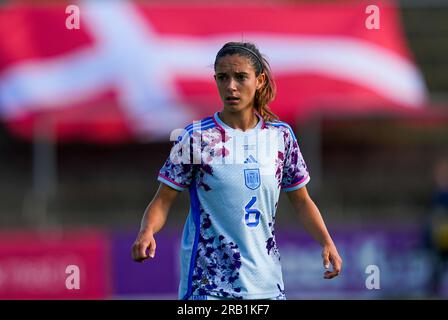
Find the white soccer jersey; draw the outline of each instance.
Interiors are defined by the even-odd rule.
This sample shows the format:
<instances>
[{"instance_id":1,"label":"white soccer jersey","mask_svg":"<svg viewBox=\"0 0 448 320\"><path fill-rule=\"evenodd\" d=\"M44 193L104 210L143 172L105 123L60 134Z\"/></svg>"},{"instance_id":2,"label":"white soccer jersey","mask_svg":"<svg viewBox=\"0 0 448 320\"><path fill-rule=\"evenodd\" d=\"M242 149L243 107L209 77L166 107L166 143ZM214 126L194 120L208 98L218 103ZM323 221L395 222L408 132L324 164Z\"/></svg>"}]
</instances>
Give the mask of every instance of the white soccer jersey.
<instances>
[{"instance_id":1,"label":"white soccer jersey","mask_svg":"<svg viewBox=\"0 0 448 320\"><path fill-rule=\"evenodd\" d=\"M163 183L179 191L190 189L190 210L184 227L181 246L181 277L179 289L179 299L188 299L193 295L208 295L239 299L268 299L284 295L284 287L279 255L274 232L275 216L280 190L289 191L299 189L307 184L310 178L295 136L289 125L283 122L266 122L257 114L259 121L256 127L245 132L226 126L215 112L213 117L208 117L187 127L173 147L169 158L159 172L158 180Z\"/></svg>"}]
</instances>

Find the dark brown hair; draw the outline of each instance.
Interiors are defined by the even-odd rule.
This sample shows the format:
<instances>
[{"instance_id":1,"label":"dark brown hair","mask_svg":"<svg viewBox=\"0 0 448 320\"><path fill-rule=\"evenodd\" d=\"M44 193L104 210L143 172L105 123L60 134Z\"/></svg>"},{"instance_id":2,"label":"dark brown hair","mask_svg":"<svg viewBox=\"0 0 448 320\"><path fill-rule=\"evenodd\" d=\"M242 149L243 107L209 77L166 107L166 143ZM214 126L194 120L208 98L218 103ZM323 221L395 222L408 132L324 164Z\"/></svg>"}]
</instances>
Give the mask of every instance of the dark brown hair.
<instances>
[{"instance_id":1,"label":"dark brown hair","mask_svg":"<svg viewBox=\"0 0 448 320\"><path fill-rule=\"evenodd\" d=\"M269 107L269 105L274 99L276 95L276 86L271 72L269 63L253 43L245 42L228 42L221 48L216 56L214 66L215 71L219 59L225 56L236 54L248 58L251 62L255 70L255 75L258 77L261 73L265 73L265 81L262 87L256 91L254 99L254 108L262 117L266 121L275 121L279 119L278 116L273 113Z\"/></svg>"}]
</instances>

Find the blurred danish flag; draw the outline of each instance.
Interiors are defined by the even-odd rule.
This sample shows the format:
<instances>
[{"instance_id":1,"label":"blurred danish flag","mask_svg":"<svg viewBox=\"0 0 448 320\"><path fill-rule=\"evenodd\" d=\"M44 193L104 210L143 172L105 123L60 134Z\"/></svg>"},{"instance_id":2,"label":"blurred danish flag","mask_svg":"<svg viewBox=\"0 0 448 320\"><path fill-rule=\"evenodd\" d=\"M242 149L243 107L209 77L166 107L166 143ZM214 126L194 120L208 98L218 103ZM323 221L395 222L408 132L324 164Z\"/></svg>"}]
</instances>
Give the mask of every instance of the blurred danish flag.
<instances>
[{"instance_id":1,"label":"blurred danish flag","mask_svg":"<svg viewBox=\"0 0 448 320\"><path fill-rule=\"evenodd\" d=\"M126 1L90 1L78 2L81 21L79 30L66 28L66 7L60 4L48 5L5 5L0 8L0 119L11 131L24 138L32 138L37 119L52 124L59 141L91 141L113 143L135 140L167 140L171 131L220 109L221 105L213 78L213 64L216 53L226 41L248 41L256 43L270 62L278 88L278 95L271 107L283 120L294 124L297 119L305 119L315 112L365 112L391 110L414 110L426 104L426 87L405 42L396 6L391 3L378 4L380 11L380 30L366 28L368 2L341 2L330 4L220 6L216 5L181 5L159 6Z\"/></svg>"}]
</instances>

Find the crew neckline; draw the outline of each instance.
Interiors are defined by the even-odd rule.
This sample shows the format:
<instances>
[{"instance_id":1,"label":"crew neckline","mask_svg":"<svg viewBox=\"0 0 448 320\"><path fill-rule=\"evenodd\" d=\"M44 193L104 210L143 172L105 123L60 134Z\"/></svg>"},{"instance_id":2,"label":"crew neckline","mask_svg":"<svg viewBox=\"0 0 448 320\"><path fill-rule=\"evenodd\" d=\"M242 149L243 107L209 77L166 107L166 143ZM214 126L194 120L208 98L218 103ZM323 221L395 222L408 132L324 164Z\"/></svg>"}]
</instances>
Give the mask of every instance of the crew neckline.
<instances>
[{"instance_id":1,"label":"crew neckline","mask_svg":"<svg viewBox=\"0 0 448 320\"><path fill-rule=\"evenodd\" d=\"M220 117L219 118L219 113L218 111L214 113L214 118L218 125L222 127L223 129L232 131L232 132L244 134L248 134L252 132L255 132L256 130L261 128L263 124L263 118L256 112L254 112L258 119L257 125L252 128L245 130L247 131L243 131L240 129L236 129L231 127L222 121Z\"/></svg>"}]
</instances>

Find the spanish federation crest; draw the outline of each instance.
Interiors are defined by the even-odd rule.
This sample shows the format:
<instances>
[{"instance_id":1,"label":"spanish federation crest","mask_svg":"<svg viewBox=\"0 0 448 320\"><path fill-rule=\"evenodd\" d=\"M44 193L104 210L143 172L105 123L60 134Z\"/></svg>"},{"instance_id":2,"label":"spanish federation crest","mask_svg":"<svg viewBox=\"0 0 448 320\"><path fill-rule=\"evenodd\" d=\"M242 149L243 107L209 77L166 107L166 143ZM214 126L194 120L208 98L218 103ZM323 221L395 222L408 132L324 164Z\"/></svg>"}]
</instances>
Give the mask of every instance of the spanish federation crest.
<instances>
[{"instance_id":1,"label":"spanish federation crest","mask_svg":"<svg viewBox=\"0 0 448 320\"><path fill-rule=\"evenodd\" d=\"M261 181L260 177L260 173L259 169L244 169L245 185L250 189L254 190L258 188L259 188Z\"/></svg>"}]
</instances>

